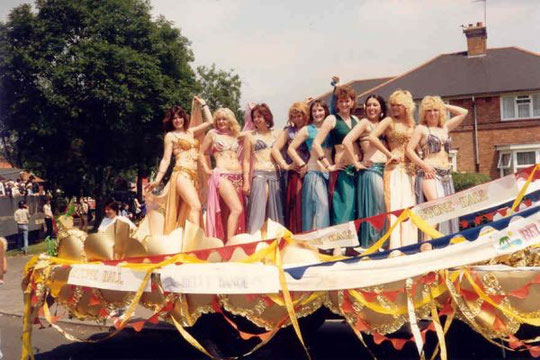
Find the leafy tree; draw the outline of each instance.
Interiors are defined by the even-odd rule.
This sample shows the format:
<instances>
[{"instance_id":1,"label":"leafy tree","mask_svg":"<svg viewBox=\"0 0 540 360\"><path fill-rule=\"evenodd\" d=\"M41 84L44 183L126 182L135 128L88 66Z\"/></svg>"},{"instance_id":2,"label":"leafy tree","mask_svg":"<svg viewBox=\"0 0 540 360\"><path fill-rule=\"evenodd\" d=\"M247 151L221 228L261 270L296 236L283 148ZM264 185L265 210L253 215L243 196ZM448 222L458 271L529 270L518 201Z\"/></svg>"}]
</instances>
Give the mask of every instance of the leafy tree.
<instances>
[{"instance_id":1,"label":"leafy tree","mask_svg":"<svg viewBox=\"0 0 540 360\"><path fill-rule=\"evenodd\" d=\"M165 109L175 103L189 109L190 101L196 89L196 78L190 64L194 60L188 39L163 18L152 20L149 2L142 0L36 0L36 13L26 4L13 9L5 23L0 23L0 114L2 137L5 144L13 147L17 165L32 170L49 181L53 188L61 187L67 195L80 195L81 189L95 197L101 210L102 199L111 188L115 175L136 171L140 177L148 174L150 167L156 164L162 150L162 135L161 122Z\"/></svg>"},{"instance_id":2,"label":"leafy tree","mask_svg":"<svg viewBox=\"0 0 540 360\"><path fill-rule=\"evenodd\" d=\"M201 66L197 67L197 76L200 94L207 102L212 110L221 107L225 107L231 109L235 114L240 124L243 125L243 112L240 105L241 89L241 82L240 78L233 70L227 71L216 69L216 65L213 63L211 67Z\"/></svg>"}]
</instances>

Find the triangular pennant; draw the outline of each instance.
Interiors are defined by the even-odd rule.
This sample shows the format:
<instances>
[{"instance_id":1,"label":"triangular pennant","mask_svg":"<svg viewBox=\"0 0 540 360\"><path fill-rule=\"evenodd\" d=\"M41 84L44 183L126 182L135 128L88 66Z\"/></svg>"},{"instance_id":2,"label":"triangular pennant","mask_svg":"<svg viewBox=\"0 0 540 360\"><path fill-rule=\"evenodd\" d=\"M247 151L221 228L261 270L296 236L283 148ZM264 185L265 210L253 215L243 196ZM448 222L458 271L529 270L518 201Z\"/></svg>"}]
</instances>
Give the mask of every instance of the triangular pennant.
<instances>
[{"instance_id":1,"label":"triangular pennant","mask_svg":"<svg viewBox=\"0 0 540 360\"><path fill-rule=\"evenodd\" d=\"M252 242L254 243L250 243L242 245L242 247L245 253L249 256L253 254L254 253L259 242Z\"/></svg>"},{"instance_id":2,"label":"triangular pennant","mask_svg":"<svg viewBox=\"0 0 540 360\"><path fill-rule=\"evenodd\" d=\"M350 300L349 298L350 297L345 295L344 297L343 295L343 302L341 306L341 310L342 310L344 314L346 314L354 312L354 309Z\"/></svg>"},{"instance_id":3,"label":"triangular pennant","mask_svg":"<svg viewBox=\"0 0 540 360\"><path fill-rule=\"evenodd\" d=\"M531 356L535 358L540 357L540 345L538 346L534 346L529 348L529 353L530 351Z\"/></svg>"},{"instance_id":4,"label":"triangular pennant","mask_svg":"<svg viewBox=\"0 0 540 360\"><path fill-rule=\"evenodd\" d=\"M505 295L500 295L492 294L494 295L490 295L491 300L493 300L496 304L500 304L506 297Z\"/></svg>"},{"instance_id":5,"label":"triangular pennant","mask_svg":"<svg viewBox=\"0 0 540 360\"><path fill-rule=\"evenodd\" d=\"M525 345L524 344L524 343L518 339L518 338L511 334L508 337L508 344L510 348L515 349Z\"/></svg>"},{"instance_id":6,"label":"triangular pennant","mask_svg":"<svg viewBox=\"0 0 540 360\"><path fill-rule=\"evenodd\" d=\"M368 325L359 317L357 317L357 321L355 323L355 328L359 331L366 331L370 329Z\"/></svg>"},{"instance_id":7,"label":"triangular pennant","mask_svg":"<svg viewBox=\"0 0 540 360\"><path fill-rule=\"evenodd\" d=\"M382 293L382 295L392 302L396 302L395 301L397 297L400 293L403 293L403 290L396 290L394 291L386 291Z\"/></svg>"},{"instance_id":8,"label":"triangular pennant","mask_svg":"<svg viewBox=\"0 0 540 360\"><path fill-rule=\"evenodd\" d=\"M147 320L150 323L154 324L158 324L159 322L159 315L160 314L156 313Z\"/></svg>"},{"instance_id":9,"label":"triangular pennant","mask_svg":"<svg viewBox=\"0 0 540 360\"><path fill-rule=\"evenodd\" d=\"M372 333L374 343L378 345L380 344L387 339L386 337L377 332L373 332L373 335Z\"/></svg>"},{"instance_id":10,"label":"triangular pennant","mask_svg":"<svg viewBox=\"0 0 540 360\"><path fill-rule=\"evenodd\" d=\"M144 325L145 321L137 321L139 322L134 322L129 325L137 332L140 332L142 329Z\"/></svg>"},{"instance_id":11,"label":"triangular pennant","mask_svg":"<svg viewBox=\"0 0 540 360\"><path fill-rule=\"evenodd\" d=\"M387 219L387 215L383 214L365 219L378 231L382 230L383 226L384 228L386 217Z\"/></svg>"},{"instance_id":12,"label":"triangular pennant","mask_svg":"<svg viewBox=\"0 0 540 360\"><path fill-rule=\"evenodd\" d=\"M364 291L360 290L360 292L368 302L372 302L376 299L378 294L374 292L370 291Z\"/></svg>"},{"instance_id":13,"label":"triangular pennant","mask_svg":"<svg viewBox=\"0 0 540 360\"><path fill-rule=\"evenodd\" d=\"M507 330L507 326L506 325L499 317L495 316L495 319L493 323L493 329L496 331L504 332Z\"/></svg>"},{"instance_id":14,"label":"triangular pennant","mask_svg":"<svg viewBox=\"0 0 540 360\"><path fill-rule=\"evenodd\" d=\"M234 251L237 247L235 246L228 246L221 248L217 249L217 250L222 258L223 261L229 261Z\"/></svg>"},{"instance_id":15,"label":"triangular pennant","mask_svg":"<svg viewBox=\"0 0 540 360\"><path fill-rule=\"evenodd\" d=\"M518 289L512 291L507 294L514 297L515 297L519 299L526 299L529 294L529 290L530 284L528 284Z\"/></svg>"},{"instance_id":16,"label":"triangular pennant","mask_svg":"<svg viewBox=\"0 0 540 360\"><path fill-rule=\"evenodd\" d=\"M210 255L211 251L212 252L214 251L211 249L204 249L202 250L197 250L197 251L193 253L198 259L206 261Z\"/></svg>"},{"instance_id":17,"label":"triangular pennant","mask_svg":"<svg viewBox=\"0 0 540 360\"><path fill-rule=\"evenodd\" d=\"M445 315L447 316L453 313L454 311L450 303L445 303L439 313L439 316L443 316Z\"/></svg>"},{"instance_id":18,"label":"triangular pennant","mask_svg":"<svg viewBox=\"0 0 540 360\"><path fill-rule=\"evenodd\" d=\"M478 299L479 296L478 295L476 292L468 290L462 288L460 289L460 293L466 300L470 301Z\"/></svg>"},{"instance_id":19,"label":"triangular pennant","mask_svg":"<svg viewBox=\"0 0 540 360\"><path fill-rule=\"evenodd\" d=\"M108 316L109 315L109 311L106 308L102 307L99 311L98 313L100 317L104 318ZM115 325L116 327L116 324Z\"/></svg>"},{"instance_id":20,"label":"triangular pennant","mask_svg":"<svg viewBox=\"0 0 540 360\"><path fill-rule=\"evenodd\" d=\"M409 340L404 339L392 338L388 340L390 340L393 346L396 350L400 351L408 341Z\"/></svg>"},{"instance_id":21,"label":"triangular pennant","mask_svg":"<svg viewBox=\"0 0 540 360\"><path fill-rule=\"evenodd\" d=\"M100 298L95 294L92 294L92 295L89 300L89 305L92 306L101 304Z\"/></svg>"}]
</instances>

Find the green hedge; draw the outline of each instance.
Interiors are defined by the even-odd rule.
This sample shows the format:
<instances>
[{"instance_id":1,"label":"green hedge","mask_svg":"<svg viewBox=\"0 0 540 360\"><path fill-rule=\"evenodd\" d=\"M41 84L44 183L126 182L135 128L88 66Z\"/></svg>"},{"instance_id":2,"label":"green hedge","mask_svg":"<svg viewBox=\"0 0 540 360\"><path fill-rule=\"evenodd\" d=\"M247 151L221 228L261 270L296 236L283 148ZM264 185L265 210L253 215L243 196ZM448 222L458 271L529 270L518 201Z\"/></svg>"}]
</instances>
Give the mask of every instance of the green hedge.
<instances>
[{"instance_id":1,"label":"green hedge","mask_svg":"<svg viewBox=\"0 0 540 360\"><path fill-rule=\"evenodd\" d=\"M488 175L480 173L459 173L453 172L452 174L455 191L458 192L475 186L489 181L491 180L491 177Z\"/></svg>"}]
</instances>

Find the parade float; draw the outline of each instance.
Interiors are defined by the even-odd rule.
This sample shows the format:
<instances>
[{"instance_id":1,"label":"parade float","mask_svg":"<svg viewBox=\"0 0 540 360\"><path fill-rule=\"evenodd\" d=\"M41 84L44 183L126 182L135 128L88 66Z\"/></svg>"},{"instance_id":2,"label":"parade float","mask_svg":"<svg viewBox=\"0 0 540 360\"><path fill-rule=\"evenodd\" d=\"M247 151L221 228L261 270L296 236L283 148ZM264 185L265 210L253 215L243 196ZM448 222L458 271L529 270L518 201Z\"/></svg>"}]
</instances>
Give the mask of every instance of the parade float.
<instances>
[{"instance_id":1,"label":"parade float","mask_svg":"<svg viewBox=\"0 0 540 360\"><path fill-rule=\"evenodd\" d=\"M221 316L230 324L230 331L254 345L245 352L250 354L268 343L280 329L291 326L309 356L300 321L324 307L344 319L366 347L365 336L372 336L374 343L390 342L398 351L408 342L415 342L420 358L438 355L444 360L447 356L445 335L454 321L462 321L495 345L536 357L540 356L538 339L520 339L515 335L522 325L540 326L540 251L540 165L437 200L393 212L399 219L381 239L368 249L356 248L358 256L326 255L319 250L358 247L357 230L361 222L369 222L376 228L382 228L389 213L302 234L293 234L279 224L268 221L260 233L237 235L224 246L221 240L205 236L202 230L188 223L167 236L153 237L144 231L145 221L136 230L121 221L114 222L102 233L88 234L74 227L70 217L60 219L58 257L39 255L31 259L25 267L23 286L25 304L22 359L33 358L32 335L34 324L46 321L69 340L82 341L62 328L60 314L86 321L112 320L115 328L103 340L115 335L128 325L139 332L147 323L170 322L191 345L210 357L215 357L190 330L206 313ZM387 239L397 223L410 220L433 241L385 251ZM459 217L461 232L444 236L436 230L436 223ZM429 330L437 334L438 346L434 354L424 354L425 335ZM134 311L141 306L151 310L151 317L133 320ZM410 337L391 335L407 324L410 328ZM239 322L253 324L258 331L247 331Z\"/></svg>"}]
</instances>

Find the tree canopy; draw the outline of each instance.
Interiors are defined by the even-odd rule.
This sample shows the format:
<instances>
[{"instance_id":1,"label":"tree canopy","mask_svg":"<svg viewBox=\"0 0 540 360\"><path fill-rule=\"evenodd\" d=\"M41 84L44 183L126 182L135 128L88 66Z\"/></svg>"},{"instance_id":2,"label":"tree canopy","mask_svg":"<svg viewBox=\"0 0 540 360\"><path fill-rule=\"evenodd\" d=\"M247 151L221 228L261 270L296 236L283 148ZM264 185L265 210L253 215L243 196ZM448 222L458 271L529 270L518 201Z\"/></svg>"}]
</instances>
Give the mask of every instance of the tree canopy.
<instances>
[{"instance_id":1,"label":"tree canopy","mask_svg":"<svg viewBox=\"0 0 540 360\"><path fill-rule=\"evenodd\" d=\"M15 165L27 168L49 181L53 188L61 188L68 195L79 195L82 191L99 198L112 188L114 177L127 173L147 176L151 168L156 166L162 151L163 134L161 124L164 111L176 103L189 110L192 96L201 91L208 98L211 105L228 106L235 111L239 110L240 84L239 76L216 69L214 64L210 69L200 67L198 79L191 65L194 59L189 40L164 17L153 19L149 2L142 0L36 0L34 12L29 4L24 4L12 10L6 22L0 24L0 128L4 152Z\"/></svg>"},{"instance_id":2,"label":"tree canopy","mask_svg":"<svg viewBox=\"0 0 540 360\"><path fill-rule=\"evenodd\" d=\"M234 112L239 123L243 125L243 113L240 107L241 87L241 81L239 75L235 74L233 70L227 71L216 69L216 65L213 63L211 67L201 66L197 67L197 77L201 95L207 102L212 109L216 109L221 107L225 107L230 109Z\"/></svg>"}]
</instances>

